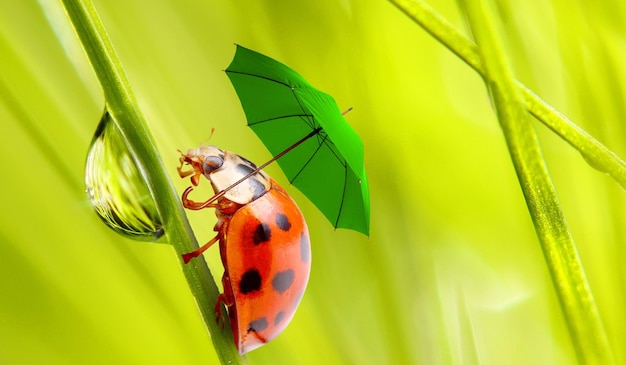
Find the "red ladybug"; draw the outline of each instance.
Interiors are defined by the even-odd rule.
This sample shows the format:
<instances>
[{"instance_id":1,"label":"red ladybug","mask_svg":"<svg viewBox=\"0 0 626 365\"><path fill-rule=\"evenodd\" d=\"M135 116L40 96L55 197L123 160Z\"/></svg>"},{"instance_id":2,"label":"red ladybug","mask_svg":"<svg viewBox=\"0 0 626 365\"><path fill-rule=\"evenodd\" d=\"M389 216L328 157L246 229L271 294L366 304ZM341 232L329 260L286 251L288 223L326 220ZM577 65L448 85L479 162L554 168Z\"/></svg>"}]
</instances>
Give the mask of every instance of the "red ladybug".
<instances>
[{"instance_id":1,"label":"red ladybug","mask_svg":"<svg viewBox=\"0 0 626 365\"><path fill-rule=\"evenodd\" d=\"M218 220L214 228L218 235L196 251L183 255L185 263L194 257L198 256L214 243L219 241L221 259L225 270L222 278L224 293L219 294L215 309L219 320L221 316L221 303L226 306L230 320L233 337L239 353L244 354L272 340L282 332L291 320L307 285L311 266L311 255L308 228L301 212L296 204L280 185L261 170L222 195L214 204L197 203L186 198L193 187L189 187L183 194L182 201L186 208L196 210L208 207L215 208ZM178 172L181 177L191 176L192 185L197 186L202 175L207 178L217 194L257 169L256 165L235 153L224 151L214 146L203 146L181 155ZM182 171L184 163L191 165L192 170Z\"/></svg>"}]
</instances>

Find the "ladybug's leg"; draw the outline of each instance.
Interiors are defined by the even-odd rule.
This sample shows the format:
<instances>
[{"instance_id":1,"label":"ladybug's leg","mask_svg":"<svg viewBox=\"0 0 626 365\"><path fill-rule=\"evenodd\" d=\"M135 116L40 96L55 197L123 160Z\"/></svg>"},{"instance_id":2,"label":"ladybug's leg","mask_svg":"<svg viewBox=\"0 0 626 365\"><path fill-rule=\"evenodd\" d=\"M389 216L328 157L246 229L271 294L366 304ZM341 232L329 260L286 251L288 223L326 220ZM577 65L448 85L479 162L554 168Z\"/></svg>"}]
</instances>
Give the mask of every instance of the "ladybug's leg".
<instances>
[{"instance_id":1,"label":"ladybug's leg","mask_svg":"<svg viewBox=\"0 0 626 365\"><path fill-rule=\"evenodd\" d=\"M206 202L201 203L195 202L189 199L188 196L189 194L193 189L192 185L183 192L182 199L182 203L185 208L192 210L198 210L206 208L217 208L219 204L206 204Z\"/></svg>"},{"instance_id":2,"label":"ladybug's leg","mask_svg":"<svg viewBox=\"0 0 626 365\"><path fill-rule=\"evenodd\" d=\"M182 257L185 264L186 264L193 258L199 256L216 242L220 239L222 233L218 233L217 235L205 244L196 250L193 251L188 253L183 254Z\"/></svg>"},{"instance_id":3,"label":"ladybug's leg","mask_svg":"<svg viewBox=\"0 0 626 365\"><path fill-rule=\"evenodd\" d=\"M219 325L220 321L223 329L225 322L221 309L223 303L228 311L234 304L234 296L230 282L230 279L226 271L222 278L224 293L219 294L217 300L215 308L216 317L216 321Z\"/></svg>"},{"instance_id":4,"label":"ladybug's leg","mask_svg":"<svg viewBox=\"0 0 626 365\"><path fill-rule=\"evenodd\" d=\"M180 177L183 178L187 177L188 176L192 175L196 173L196 171L192 169L192 170L183 171L182 168L182 166L178 166L180 167L177 167L177 171Z\"/></svg>"},{"instance_id":5,"label":"ladybug's leg","mask_svg":"<svg viewBox=\"0 0 626 365\"><path fill-rule=\"evenodd\" d=\"M177 171L180 177L184 178L191 175L191 181L194 186L198 185L203 172L201 165L201 163L197 158L193 158L188 156L184 154L179 150L181 154L179 159L180 163L180 167L177 167ZM183 164L187 163L192 166L192 170L183 171Z\"/></svg>"}]
</instances>

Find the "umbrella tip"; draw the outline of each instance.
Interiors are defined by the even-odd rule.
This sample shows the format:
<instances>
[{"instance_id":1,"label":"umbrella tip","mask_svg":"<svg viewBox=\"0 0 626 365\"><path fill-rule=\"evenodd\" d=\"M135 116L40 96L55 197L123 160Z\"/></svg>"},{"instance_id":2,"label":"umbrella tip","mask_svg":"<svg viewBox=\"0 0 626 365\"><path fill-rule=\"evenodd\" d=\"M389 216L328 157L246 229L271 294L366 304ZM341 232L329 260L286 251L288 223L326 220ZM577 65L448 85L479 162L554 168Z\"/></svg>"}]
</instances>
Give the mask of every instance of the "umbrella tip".
<instances>
[{"instance_id":1,"label":"umbrella tip","mask_svg":"<svg viewBox=\"0 0 626 365\"><path fill-rule=\"evenodd\" d=\"M348 113L353 110L353 107L350 107L347 109L343 112L342 111L342 115L346 115Z\"/></svg>"}]
</instances>

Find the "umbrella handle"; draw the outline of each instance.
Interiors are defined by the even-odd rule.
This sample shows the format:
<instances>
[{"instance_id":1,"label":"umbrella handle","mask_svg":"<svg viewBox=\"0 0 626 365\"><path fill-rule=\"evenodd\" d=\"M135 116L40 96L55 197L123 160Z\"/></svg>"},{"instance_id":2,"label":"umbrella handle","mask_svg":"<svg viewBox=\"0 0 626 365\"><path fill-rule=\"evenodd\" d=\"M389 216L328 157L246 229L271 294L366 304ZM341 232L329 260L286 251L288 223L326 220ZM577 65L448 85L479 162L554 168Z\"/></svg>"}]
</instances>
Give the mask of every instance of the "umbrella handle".
<instances>
[{"instance_id":1,"label":"umbrella handle","mask_svg":"<svg viewBox=\"0 0 626 365\"><path fill-rule=\"evenodd\" d=\"M307 135L287 148L283 151L271 159L255 169L242 178L231 185L227 187L203 203L199 206L205 207L208 206L215 201L221 197L225 195L225 193L232 189L267 166L295 148L310 138L319 133L322 129L321 127L317 127ZM345 113L349 112L353 108L349 108Z\"/></svg>"}]
</instances>

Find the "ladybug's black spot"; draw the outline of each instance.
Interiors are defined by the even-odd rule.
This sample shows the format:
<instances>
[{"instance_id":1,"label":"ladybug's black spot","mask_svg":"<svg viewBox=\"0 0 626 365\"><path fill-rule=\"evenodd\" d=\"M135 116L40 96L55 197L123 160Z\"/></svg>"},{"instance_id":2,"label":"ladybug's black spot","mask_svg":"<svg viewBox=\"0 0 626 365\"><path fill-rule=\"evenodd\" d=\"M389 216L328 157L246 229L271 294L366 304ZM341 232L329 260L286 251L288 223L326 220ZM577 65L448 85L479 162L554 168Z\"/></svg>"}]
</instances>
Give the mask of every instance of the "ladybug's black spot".
<instances>
[{"instance_id":1,"label":"ladybug's black spot","mask_svg":"<svg viewBox=\"0 0 626 365\"><path fill-rule=\"evenodd\" d=\"M260 223L257 227L254 232L253 239L253 243L256 245L269 241L271 237L271 230L268 224L264 223Z\"/></svg>"},{"instance_id":2,"label":"ladybug's black spot","mask_svg":"<svg viewBox=\"0 0 626 365\"><path fill-rule=\"evenodd\" d=\"M254 174L244 182L252 188L253 194L252 200L255 200L267 192L264 184L258 180L260 174ZM235 168L238 172L245 176L251 173L256 169L256 165L249 161L244 159L250 165L242 163L236 165Z\"/></svg>"},{"instance_id":3,"label":"ladybug's black spot","mask_svg":"<svg viewBox=\"0 0 626 365\"><path fill-rule=\"evenodd\" d=\"M265 185L259 181L254 177L255 175L248 179L248 183L251 187L253 191L253 195L252 200L256 200L267 192L266 189Z\"/></svg>"},{"instance_id":4,"label":"ladybug's black spot","mask_svg":"<svg viewBox=\"0 0 626 365\"><path fill-rule=\"evenodd\" d=\"M278 325L283 319L285 315L285 313L284 311L280 311L276 316L274 320L274 326Z\"/></svg>"},{"instance_id":5,"label":"ladybug's black spot","mask_svg":"<svg viewBox=\"0 0 626 365\"><path fill-rule=\"evenodd\" d=\"M310 260L310 240L308 235L304 231L301 235L300 244L301 254L301 258L303 262L308 263Z\"/></svg>"},{"instance_id":6,"label":"ladybug's black spot","mask_svg":"<svg viewBox=\"0 0 626 365\"><path fill-rule=\"evenodd\" d=\"M265 317L261 317L261 318L255 320L249 323L248 332L258 332L262 331L268 327L268 323L266 318Z\"/></svg>"},{"instance_id":7,"label":"ladybug's black spot","mask_svg":"<svg viewBox=\"0 0 626 365\"><path fill-rule=\"evenodd\" d=\"M241 293L246 294L259 290L261 286L261 277L259 271L255 269L250 269L244 273L240 282L239 285Z\"/></svg>"},{"instance_id":8,"label":"ladybug's black spot","mask_svg":"<svg viewBox=\"0 0 626 365\"><path fill-rule=\"evenodd\" d=\"M293 269L287 269L287 270L279 272L275 275L272 281L272 285L275 290L282 294L283 293L290 288L294 280L295 275Z\"/></svg>"},{"instance_id":9,"label":"ladybug's black spot","mask_svg":"<svg viewBox=\"0 0 626 365\"><path fill-rule=\"evenodd\" d=\"M237 164L235 167L238 171L244 175L246 175L254 171L255 169L245 164Z\"/></svg>"},{"instance_id":10,"label":"ladybug's black spot","mask_svg":"<svg viewBox=\"0 0 626 365\"><path fill-rule=\"evenodd\" d=\"M285 215L277 212L276 217L276 223L280 229L284 231L288 231L291 227L291 222L290 224L288 217Z\"/></svg>"},{"instance_id":11,"label":"ladybug's black spot","mask_svg":"<svg viewBox=\"0 0 626 365\"><path fill-rule=\"evenodd\" d=\"M255 164L246 158L242 156L239 156L239 158L240 158L248 164L253 168L253 170L257 168L256 164Z\"/></svg>"}]
</instances>

